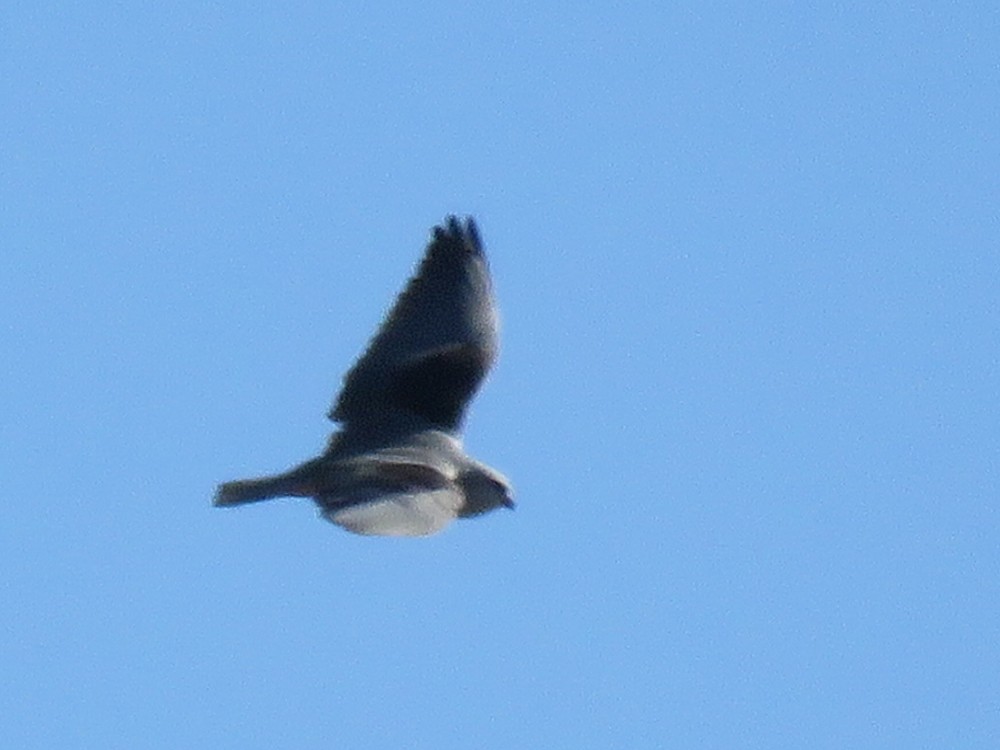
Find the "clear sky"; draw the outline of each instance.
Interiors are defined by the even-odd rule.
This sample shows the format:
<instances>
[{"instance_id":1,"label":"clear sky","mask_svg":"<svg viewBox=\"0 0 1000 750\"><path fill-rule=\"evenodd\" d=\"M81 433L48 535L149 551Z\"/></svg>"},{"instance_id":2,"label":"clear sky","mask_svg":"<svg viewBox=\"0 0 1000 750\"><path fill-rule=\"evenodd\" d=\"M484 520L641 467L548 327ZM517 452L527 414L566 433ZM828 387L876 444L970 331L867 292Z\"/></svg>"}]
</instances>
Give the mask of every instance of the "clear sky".
<instances>
[{"instance_id":1,"label":"clear sky","mask_svg":"<svg viewBox=\"0 0 1000 750\"><path fill-rule=\"evenodd\" d=\"M1000 13L994 3L627 3L64 2L14 2L0 10L0 471L0 734L9 748L831 748L997 748L1000 743ZM513 478L519 505L422 540L357 538L318 518L310 502L288 500L224 511L210 505L218 481L283 469L320 451L332 427L323 416L347 370L419 259L431 227L451 212L477 217L492 261L503 317L503 355L469 415L468 448Z\"/></svg>"}]
</instances>

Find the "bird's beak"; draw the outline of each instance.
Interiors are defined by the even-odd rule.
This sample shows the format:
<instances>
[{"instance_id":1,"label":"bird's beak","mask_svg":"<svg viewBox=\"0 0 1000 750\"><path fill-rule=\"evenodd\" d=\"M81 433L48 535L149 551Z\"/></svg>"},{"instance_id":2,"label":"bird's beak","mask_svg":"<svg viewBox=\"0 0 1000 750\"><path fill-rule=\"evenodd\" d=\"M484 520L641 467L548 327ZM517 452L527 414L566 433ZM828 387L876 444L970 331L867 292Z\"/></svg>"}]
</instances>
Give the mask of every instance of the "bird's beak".
<instances>
[{"instance_id":1,"label":"bird's beak","mask_svg":"<svg viewBox=\"0 0 1000 750\"><path fill-rule=\"evenodd\" d=\"M503 506L511 510L516 509L516 503L510 495L505 495L503 502Z\"/></svg>"}]
</instances>

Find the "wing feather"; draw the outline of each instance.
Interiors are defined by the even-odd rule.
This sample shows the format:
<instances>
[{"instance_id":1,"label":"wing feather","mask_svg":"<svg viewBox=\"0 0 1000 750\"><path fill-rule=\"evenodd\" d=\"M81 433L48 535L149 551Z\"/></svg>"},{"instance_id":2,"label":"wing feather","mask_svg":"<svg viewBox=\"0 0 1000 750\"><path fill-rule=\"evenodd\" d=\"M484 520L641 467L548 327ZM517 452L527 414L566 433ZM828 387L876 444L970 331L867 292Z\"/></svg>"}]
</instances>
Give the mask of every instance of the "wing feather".
<instances>
[{"instance_id":1,"label":"wing feather","mask_svg":"<svg viewBox=\"0 0 1000 750\"><path fill-rule=\"evenodd\" d=\"M449 217L443 226L437 226L418 269L396 301L395 305L359 360L345 376L343 388L328 417L353 428L375 427L416 416L446 431L459 431L466 407L496 358L498 334L498 318L488 267L475 223L469 218L463 227L455 217Z\"/></svg>"}]
</instances>

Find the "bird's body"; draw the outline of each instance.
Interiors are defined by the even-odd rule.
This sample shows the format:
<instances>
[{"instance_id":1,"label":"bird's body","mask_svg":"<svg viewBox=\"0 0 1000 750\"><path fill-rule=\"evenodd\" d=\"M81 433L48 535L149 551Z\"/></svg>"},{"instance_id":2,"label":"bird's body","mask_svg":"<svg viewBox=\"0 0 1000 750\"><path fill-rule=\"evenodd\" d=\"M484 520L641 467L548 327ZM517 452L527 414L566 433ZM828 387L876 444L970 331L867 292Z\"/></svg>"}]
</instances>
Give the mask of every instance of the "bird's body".
<instances>
[{"instance_id":1,"label":"bird's body","mask_svg":"<svg viewBox=\"0 0 1000 750\"><path fill-rule=\"evenodd\" d=\"M455 518L478 515L500 506L513 507L509 485L501 474L464 454L460 437L465 409L496 357L498 323L491 282L475 225L470 219L464 228L452 217L444 228L438 227L419 268L361 358L346 375L343 388L329 416L342 424L322 455L278 476L224 483L216 495L216 505L235 505L284 496L312 497L324 517L350 531L369 535L420 536L438 532Z\"/></svg>"}]
</instances>

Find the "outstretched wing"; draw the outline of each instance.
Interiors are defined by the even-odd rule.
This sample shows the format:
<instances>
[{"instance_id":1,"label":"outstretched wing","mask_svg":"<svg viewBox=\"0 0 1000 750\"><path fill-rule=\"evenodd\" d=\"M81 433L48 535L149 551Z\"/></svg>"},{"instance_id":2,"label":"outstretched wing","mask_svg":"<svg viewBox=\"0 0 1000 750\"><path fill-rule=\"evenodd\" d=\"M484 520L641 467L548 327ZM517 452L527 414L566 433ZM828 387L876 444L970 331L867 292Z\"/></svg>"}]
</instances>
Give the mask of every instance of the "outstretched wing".
<instances>
[{"instance_id":1,"label":"outstretched wing","mask_svg":"<svg viewBox=\"0 0 1000 750\"><path fill-rule=\"evenodd\" d=\"M413 414L448 432L460 429L466 407L494 361L497 351L498 319L488 268L475 223L469 218L463 227L455 217L449 217L444 226L436 227L421 264L361 358L346 375L342 391L328 417L353 428L377 427Z\"/></svg>"}]
</instances>

